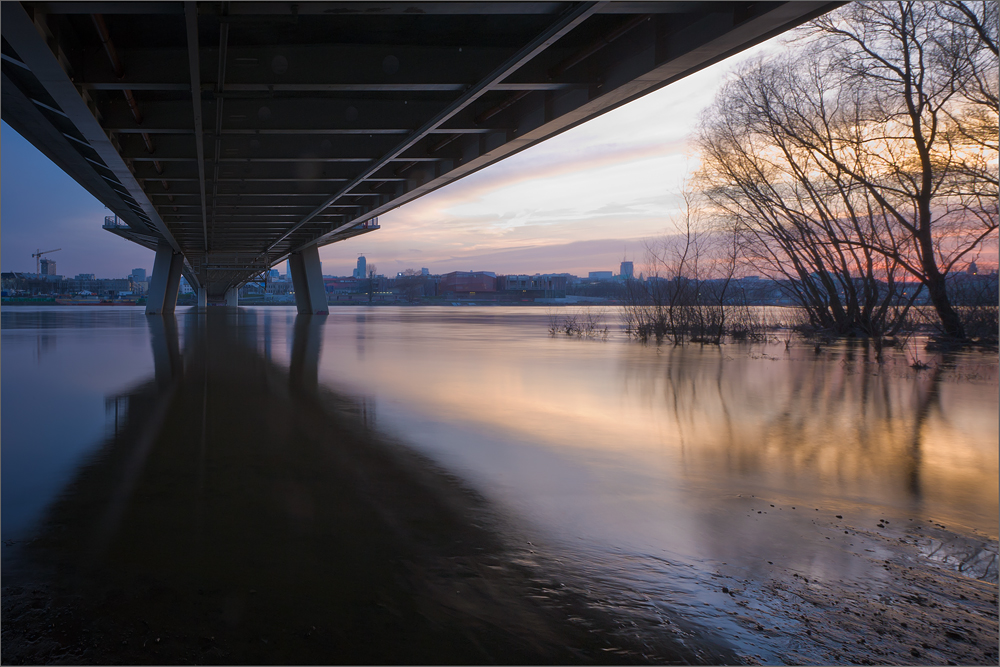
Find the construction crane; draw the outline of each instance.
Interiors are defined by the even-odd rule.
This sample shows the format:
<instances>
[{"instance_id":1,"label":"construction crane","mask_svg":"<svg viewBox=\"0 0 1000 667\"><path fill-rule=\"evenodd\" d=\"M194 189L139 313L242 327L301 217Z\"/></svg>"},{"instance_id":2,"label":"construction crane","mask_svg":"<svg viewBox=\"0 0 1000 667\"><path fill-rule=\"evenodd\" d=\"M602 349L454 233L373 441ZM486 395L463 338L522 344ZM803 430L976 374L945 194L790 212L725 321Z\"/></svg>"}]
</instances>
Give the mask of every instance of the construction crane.
<instances>
[{"instance_id":1,"label":"construction crane","mask_svg":"<svg viewBox=\"0 0 1000 667\"><path fill-rule=\"evenodd\" d=\"M37 251L30 256L36 258L36 275L40 274L40 258L42 255L54 252L61 250L61 249L57 249L45 251L35 250Z\"/></svg>"}]
</instances>

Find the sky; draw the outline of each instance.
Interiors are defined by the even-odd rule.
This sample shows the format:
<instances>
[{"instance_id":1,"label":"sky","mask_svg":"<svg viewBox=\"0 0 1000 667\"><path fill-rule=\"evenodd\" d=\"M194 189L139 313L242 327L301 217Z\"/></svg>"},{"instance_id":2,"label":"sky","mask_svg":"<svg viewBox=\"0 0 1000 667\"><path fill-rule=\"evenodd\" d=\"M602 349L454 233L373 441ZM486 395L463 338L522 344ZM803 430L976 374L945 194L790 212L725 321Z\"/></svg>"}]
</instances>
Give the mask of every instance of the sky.
<instances>
[{"instance_id":1,"label":"sky","mask_svg":"<svg viewBox=\"0 0 1000 667\"><path fill-rule=\"evenodd\" d=\"M325 275L350 275L360 253L384 275L392 276L408 268L428 268L432 274L474 270L502 273L570 273L585 277L589 271L618 271L622 259L642 262L643 242L668 233L671 218L678 213L683 181L699 162L687 143L701 111L711 103L718 88L737 63L761 53L782 49L778 37L566 132L381 216L377 231L319 249ZM6 124L0 122L0 270L35 272L34 251L61 248L45 257L55 260L58 274L94 273L99 277L126 277L135 267L152 271L153 252L101 229L107 209Z\"/></svg>"}]
</instances>

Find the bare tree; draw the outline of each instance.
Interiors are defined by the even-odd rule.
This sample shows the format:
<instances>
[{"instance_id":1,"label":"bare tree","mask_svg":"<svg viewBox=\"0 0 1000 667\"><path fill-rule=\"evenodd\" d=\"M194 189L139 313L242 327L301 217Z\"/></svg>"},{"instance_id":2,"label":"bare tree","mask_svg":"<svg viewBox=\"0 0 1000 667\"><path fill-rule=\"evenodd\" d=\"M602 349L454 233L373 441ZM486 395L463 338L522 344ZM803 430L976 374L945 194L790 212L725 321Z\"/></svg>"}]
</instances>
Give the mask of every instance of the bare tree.
<instances>
[{"instance_id":1,"label":"bare tree","mask_svg":"<svg viewBox=\"0 0 1000 667\"><path fill-rule=\"evenodd\" d=\"M997 217L996 128L996 11L985 4L898 2L894 3L854 3L814 21L802 34L802 51L792 56L757 61L742 70L720 93L703 122L698 138L704 161L698 182L715 205L742 228L754 263L784 277L815 323L838 329L857 327L877 333L916 296L899 284L900 272L908 273L926 289L947 337L964 338L963 323L948 297L947 273L966 265L986 244L996 242Z\"/></svg>"},{"instance_id":2,"label":"bare tree","mask_svg":"<svg viewBox=\"0 0 1000 667\"><path fill-rule=\"evenodd\" d=\"M419 270L410 268L403 271L402 275L397 276L396 281L396 285L406 297L408 302L412 302L417 297L423 294L423 289L424 277Z\"/></svg>"},{"instance_id":3,"label":"bare tree","mask_svg":"<svg viewBox=\"0 0 1000 667\"><path fill-rule=\"evenodd\" d=\"M691 316L691 307L695 305L700 281L699 263L705 231L701 224L700 210L695 206L693 195L685 190L684 194L685 210L673 223L674 230L659 239L645 241L644 281L627 281L624 287L625 319L626 329L634 336L644 340L652 337L659 341L667 338L676 344L684 342Z\"/></svg>"},{"instance_id":4,"label":"bare tree","mask_svg":"<svg viewBox=\"0 0 1000 667\"><path fill-rule=\"evenodd\" d=\"M645 243L644 281L628 280L623 287L624 314L626 329L634 336L644 340L651 337L659 341L665 338L676 344L691 341L719 344L726 333L727 316L730 310L731 285L739 266L740 256L739 244L731 229L716 225L704 216L701 201L690 189L686 188L681 193L684 204L683 212L674 220L671 232L657 239Z\"/></svg>"},{"instance_id":5,"label":"bare tree","mask_svg":"<svg viewBox=\"0 0 1000 667\"><path fill-rule=\"evenodd\" d=\"M801 96L804 102L824 98L823 76L800 77L800 64L789 61L757 62L740 72L740 77L724 87L710 113L705 116L697 139L704 161L695 183L715 206L715 216L729 221L733 236L742 240L740 247L743 259L757 271L785 285L791 297L805 309L813 326L845 333L856 329L881 336L887 316L905 291L897 288L897 267L866 245L851 242L872 237L884 213L878 203L841 172L831 170L810 151L797 145L789 115L780 115L783 95ZM910 289L909 302L917 295Z\"/></svg>"}]
</instances>

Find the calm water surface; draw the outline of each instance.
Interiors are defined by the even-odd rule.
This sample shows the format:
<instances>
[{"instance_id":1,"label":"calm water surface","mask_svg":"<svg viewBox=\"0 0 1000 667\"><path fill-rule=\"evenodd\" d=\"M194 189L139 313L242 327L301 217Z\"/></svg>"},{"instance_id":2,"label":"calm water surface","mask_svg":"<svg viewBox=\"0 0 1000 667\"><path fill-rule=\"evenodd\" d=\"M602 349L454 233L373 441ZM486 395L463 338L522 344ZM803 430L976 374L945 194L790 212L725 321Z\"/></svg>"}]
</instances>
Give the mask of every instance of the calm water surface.
<instances>
[{"instance_id":1,"label":"calm water surface","mask_svg":"<svg viewBox=\"0 0 1000 667\"><path fill-rule=\"evenodd\" d=\"M146 614L129 649L154 625L186 637L176 611L196 599L203 641L190 656L178 638L171 659L288 661L335 655L347 661L553 661L664 660L829 660L827 649L796 640L800 622L780 604L755 606L772 636L747 631L745 608L727 590L796 578L872 595L898 587L884 563L905 558L996 588L998 509L998 384L996 355L969 352L930 358L932 369L914 372L902 351L876 366L861 343L816 348L810 343L670 347L642 346L623 339L612 310L605 313L612 333L603 340L548 335L549 312L541 308L343 307L324 317L303 318L286 308L184 311L164 321L127 308L5 308L2 314L2 525L5 589L12 573L50 584L56 598L87 589L110 599L121 592ZM323 613L358 624L355 635L333 633L319 650L300 638L242 647L281 624L306 637L323 634ZM409 628L427 644L360 641L393 623ZM344 602L337 613L306 598L326 585ZM269 595L273 617L253 606Z\"/></svg>"}]
</instances>

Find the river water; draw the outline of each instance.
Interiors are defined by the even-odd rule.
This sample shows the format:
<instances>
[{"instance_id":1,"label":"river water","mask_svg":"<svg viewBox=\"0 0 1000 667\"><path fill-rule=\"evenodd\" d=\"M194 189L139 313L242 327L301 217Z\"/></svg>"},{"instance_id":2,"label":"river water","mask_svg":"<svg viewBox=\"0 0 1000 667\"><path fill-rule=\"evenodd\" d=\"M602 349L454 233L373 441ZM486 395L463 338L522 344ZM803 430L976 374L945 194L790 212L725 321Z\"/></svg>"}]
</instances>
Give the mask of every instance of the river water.
<instances>
[{"instance_id":1,"label":"river water","mask_svg":"<svg viewBox=\"0 0 1000 667\"><path fill-rule=\"evenodd\" d=\"M148 318L136 308L8 308L2 312L2 497L4 662L627 662L777 663L898 662L997 664L998 380L996 353L892 351L877 365L861 341L824 345L778 336L770 343L672 346L638 345L622 336L614 310L600 312L609 330L589 338L549 334L550 321L570 311L527 307L340 307L326 317L299 317L291 307L179 310L176 317ZM926 371L910 368L914 353L931 365Z\"/></svg>"}]
</instances>

